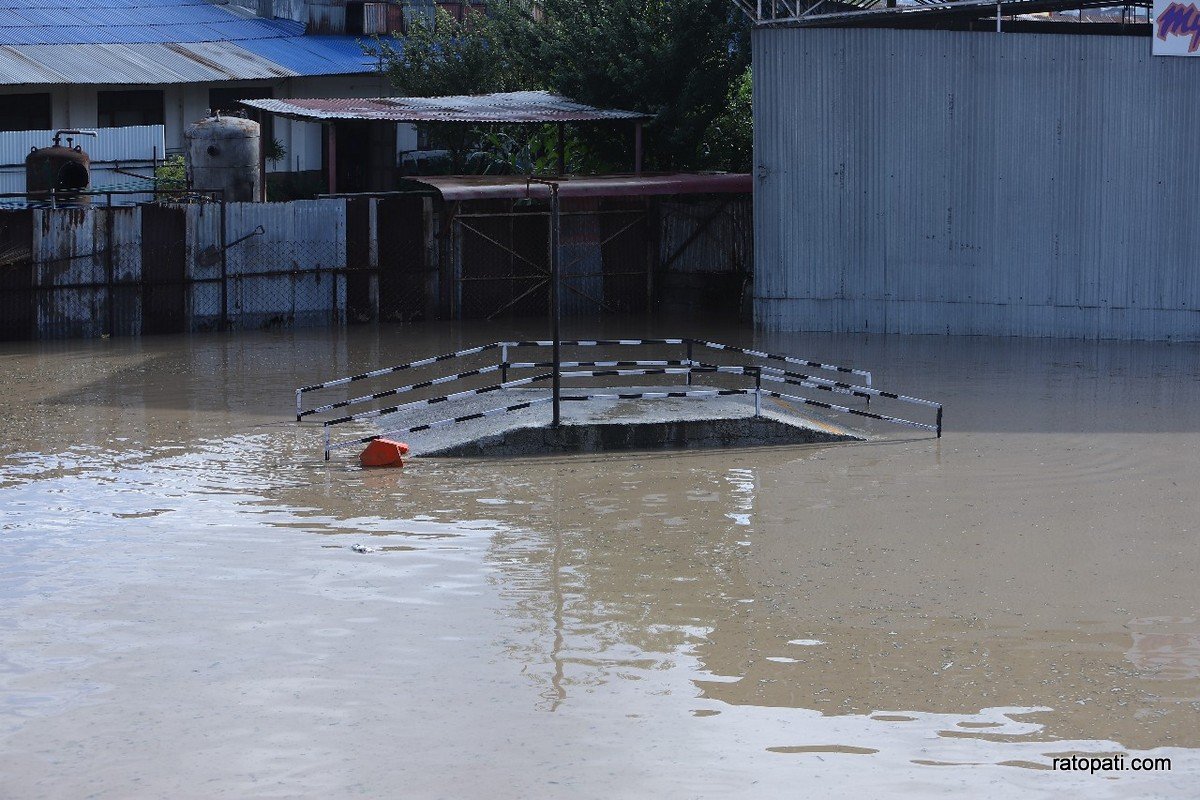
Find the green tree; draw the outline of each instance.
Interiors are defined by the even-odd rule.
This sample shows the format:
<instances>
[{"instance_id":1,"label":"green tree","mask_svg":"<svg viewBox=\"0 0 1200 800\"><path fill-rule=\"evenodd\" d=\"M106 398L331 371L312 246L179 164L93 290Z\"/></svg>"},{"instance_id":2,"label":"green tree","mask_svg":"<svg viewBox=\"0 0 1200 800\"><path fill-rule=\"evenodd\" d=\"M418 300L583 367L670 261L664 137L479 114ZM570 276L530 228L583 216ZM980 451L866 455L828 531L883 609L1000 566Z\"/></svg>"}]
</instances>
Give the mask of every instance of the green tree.
<instances>
[{"instance_id":1,"label":"green tree","mask_svg":"<svg viewBox=\"0 0 1200 800\"><path fill-rule=\"evenodd\" d=\"M704 143L705 160L718 168L731 171L745 172L751 170L753 142L752 101L752 72L748 67L741 77L730 87L725 110L713 120L705 136Z\"/></svg>"},{"instance_id":2,"label":"green tree","mask_svg":"<svg viewBox=\"0 0 1200 800\"><path fill-rule=\"evenodd\" d=\"M492 18L480 12L469 13L460 22L439 6L432 23L418 17L409 26L407 35L398 39L377 38L367 47L370 53L381 58L384 71L399 95L422 97L513 91L527 88L523 59L501 44L501 34Z\"/></svg>"},{"instance_id":3,"label":"green tree","mask_svg":"<svg viewBox=\"0 0 1200 800\"><path fill-rule=\"evenodd\" d=\"M645 162L647 169L697 169L722 165L706 139L716 119L725 111L731 87L742 78L748 64L748 25L728 0L540 0L492 0L486 16L474 15L459 23L440 13L434 26L415 25L407 38L396 44L379 43L384 68L399 94L429 96L546 88L592 105L644 111L655 116L645 131ZM611 170L631 167L632 137L628 126L609 123L573 126L587 151Z\"/></svg>"}]
</instances>

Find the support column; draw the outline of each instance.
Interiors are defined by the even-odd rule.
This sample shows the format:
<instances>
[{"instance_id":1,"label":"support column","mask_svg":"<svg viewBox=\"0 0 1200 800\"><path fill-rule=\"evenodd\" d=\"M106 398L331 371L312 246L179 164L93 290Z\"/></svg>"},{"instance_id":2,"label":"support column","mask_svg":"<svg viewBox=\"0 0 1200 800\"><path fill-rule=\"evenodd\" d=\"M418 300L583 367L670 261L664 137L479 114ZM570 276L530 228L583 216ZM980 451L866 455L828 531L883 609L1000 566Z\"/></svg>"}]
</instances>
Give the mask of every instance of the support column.
<instances>
[{"instance_id":1,"label":"support column","mask_svg":"<svg viewBox=\"0 0 1200 800\"><path fill-rule=\"evenodd\" d=\"M643 125L642 121L635 122L634 141L634 173L642 173L643 155Z\"/></svg>"},{"instance_id":2,"label":"support column","mask_svg":"<svg viewBox=\"0 0 1200 800\"><path fill-rule=\"evenodd\" d=\"M328 186L327 190L329 194L335 194L337 191L336 164L337 166L336 149L336 127L335 123L328 123L326 127L327 171L327 182Z\"/></svg>"}]
</instances>

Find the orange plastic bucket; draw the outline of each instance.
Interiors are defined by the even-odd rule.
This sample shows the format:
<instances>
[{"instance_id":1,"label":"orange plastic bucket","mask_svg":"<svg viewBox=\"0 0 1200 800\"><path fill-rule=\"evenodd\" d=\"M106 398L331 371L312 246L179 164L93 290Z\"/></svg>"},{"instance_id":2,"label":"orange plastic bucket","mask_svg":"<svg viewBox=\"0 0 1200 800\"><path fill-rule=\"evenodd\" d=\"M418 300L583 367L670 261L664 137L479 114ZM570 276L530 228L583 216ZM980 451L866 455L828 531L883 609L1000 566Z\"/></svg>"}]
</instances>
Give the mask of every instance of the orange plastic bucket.
<instances>
[{"instance_id":1,"label":"orange plastic bucket","mask_svg":"<svg viewBox=\"0 0 1200 800\"><path fill-rule=\"evenodd\" d=\"M403 467L403 456L407 455L410 449L407 444L387 439L381 438L371 441L360 455L360 462L363 467Z\"/></svg>"}]
</instances>

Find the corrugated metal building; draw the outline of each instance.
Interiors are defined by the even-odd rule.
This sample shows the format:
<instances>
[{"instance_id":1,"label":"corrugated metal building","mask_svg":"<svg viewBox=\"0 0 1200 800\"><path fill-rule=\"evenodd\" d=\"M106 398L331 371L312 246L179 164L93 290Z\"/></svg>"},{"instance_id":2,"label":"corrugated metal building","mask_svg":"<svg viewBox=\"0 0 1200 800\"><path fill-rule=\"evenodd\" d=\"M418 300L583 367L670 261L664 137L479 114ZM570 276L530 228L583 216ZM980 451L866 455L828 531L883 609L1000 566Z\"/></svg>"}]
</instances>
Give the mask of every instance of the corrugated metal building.
<instances>
[{"instance_id":1,"label":"corrugated metal building","mask_svg":"<svg viewBox=\"0 0 1200 800\"><path fill-rule=\"evenodd\" d=\"M261 18L238 6L193 0L0 0L0 131L163 125L166 147L181 149L183 129L213 107L232 109L243 98L313 96L361 97L387 94L386 80L377 74L377 60L365 54L358 37L350 35L306 35L306 24L287 19ZM268 169L298 171L321 169L321 126L283 120L269 134L285 147L287 158L268 164ZM405 148L415 145L415 132L409 131L402 143Z\"/></svg>"},{"instance_id":2,"label":"corrugated metal building","mask_svg":"<svg viewBox=\"0 0 1200 800\"><path fill-rule=\"evenodd\" d=\"M755 317L765 329L1200 340L1200 229L1191 222L1200 216L1200 161L1195 156L1200 107L1186 100L1200 84L1200 61L1152 56L1148 23L1082 36L1078 22L1051 34L1027 20L1004 19L998 34L994 17L941 30L903 29L872 19L879 27L847 27L835 18L755 29L753 37L756 180L754 189Z\"/></svg>"}]
</instances>

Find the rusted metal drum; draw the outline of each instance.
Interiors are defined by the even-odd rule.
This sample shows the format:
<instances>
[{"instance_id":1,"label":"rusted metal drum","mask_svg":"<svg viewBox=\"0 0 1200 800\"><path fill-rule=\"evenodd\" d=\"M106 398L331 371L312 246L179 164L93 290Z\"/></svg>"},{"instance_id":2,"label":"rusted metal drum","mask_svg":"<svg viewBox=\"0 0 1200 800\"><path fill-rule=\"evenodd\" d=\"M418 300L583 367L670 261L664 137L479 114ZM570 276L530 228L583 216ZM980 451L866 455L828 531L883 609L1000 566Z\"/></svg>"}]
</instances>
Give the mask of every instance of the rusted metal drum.
<instances>
[{"instance_id":1,"label":"rusted metal drum","mask_svg":"<svg viewBox=\"0 0 1200 800\"><path fill-rule=\"evenodd\" d=\"M49 147L35 148L26 156L26 190L32 198L49 199L53 190L55 199L75 203L88 202L89 197L77 193L86 192L90 186L90 158L81 146L70 147L57 144Z\"/></svg>"}]
</instances>

